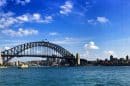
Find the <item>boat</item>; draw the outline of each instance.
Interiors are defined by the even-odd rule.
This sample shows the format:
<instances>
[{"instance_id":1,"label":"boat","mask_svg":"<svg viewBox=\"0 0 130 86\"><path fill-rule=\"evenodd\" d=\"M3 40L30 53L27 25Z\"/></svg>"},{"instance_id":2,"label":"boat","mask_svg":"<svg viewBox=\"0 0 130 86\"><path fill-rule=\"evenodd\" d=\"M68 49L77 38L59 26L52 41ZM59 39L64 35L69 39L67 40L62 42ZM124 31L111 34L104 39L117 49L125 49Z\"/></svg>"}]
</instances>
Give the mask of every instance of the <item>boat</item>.
<instances>
[{"instance_id":1,"label":"boat","mask_svg":"<svg viewBox=\"0 0 130 86\"><path fill-rule=\"evenodd\" d=\"M7 68L7 66L0 66L0 69Z\"/></svg>"},{"instance_id":2,"label":"boat","mask_svg":"<svg viewBox=\"0 0 130 86\"><path fill-rule=\"evenodd\" d=\"M26 64L23 64L18 66L19 69L27 68L30 67Z\"/></svg>"}]
</instances>

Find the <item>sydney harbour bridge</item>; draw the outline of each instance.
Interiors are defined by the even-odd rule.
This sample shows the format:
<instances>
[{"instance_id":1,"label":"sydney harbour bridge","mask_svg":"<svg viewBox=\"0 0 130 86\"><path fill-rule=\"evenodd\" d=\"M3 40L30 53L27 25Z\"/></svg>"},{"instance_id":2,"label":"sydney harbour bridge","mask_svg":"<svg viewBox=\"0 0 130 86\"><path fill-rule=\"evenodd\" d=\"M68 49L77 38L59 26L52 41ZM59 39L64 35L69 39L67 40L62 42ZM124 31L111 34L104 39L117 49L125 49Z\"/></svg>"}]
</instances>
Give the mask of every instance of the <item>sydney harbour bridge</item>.
<instances>
[{"instance_id":1,"label":"sydney harbour bridge","mask_svg":"<svg viewBox=\"0 0 130 86\"><path fill-rule=\"evenodd\" d=\"M80 65L80 63L85 64L86 60L82 59L80 59L77 55L77 57L75 56L67 50L64 48L56 44L44 41L39 41L37 42L31 42L22 44L11 48L7 50L2 51L1 54L2 62L3 64L7 64L10 60L16 57L33 57L37 58L35 57L48 58L55 58L60 59L65 61L65 63L69 64L71 66Z\"/></svg>"}]
</instances>

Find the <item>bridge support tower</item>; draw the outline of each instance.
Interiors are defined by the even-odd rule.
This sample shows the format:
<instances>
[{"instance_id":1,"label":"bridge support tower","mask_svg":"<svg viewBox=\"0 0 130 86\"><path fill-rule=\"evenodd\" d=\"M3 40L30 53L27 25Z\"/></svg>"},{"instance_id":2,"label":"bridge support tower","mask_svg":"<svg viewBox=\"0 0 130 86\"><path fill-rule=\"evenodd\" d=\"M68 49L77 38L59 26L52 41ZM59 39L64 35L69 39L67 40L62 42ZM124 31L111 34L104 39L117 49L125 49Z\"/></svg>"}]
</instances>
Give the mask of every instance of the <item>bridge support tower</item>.
<instances>
[{"instance_id":1,"label":"bridge support tower","mask_svg":"<svg viewBox=\"0 0 130 86\"><path fill-rule=\"evenodd\" d=\"M80 64L80 56L77 52L76 57L76 65L79 66Z\"/></svg>"},{"instance_id":2,"label":"bridge support tower","mask_svg":"<svg viewBox=\"0 0 130 86\"><path fill-rule=\"evenodd\" d=\"M0 65L3 65L3 60L0 52Z\"/></svg>"}]
</instances>

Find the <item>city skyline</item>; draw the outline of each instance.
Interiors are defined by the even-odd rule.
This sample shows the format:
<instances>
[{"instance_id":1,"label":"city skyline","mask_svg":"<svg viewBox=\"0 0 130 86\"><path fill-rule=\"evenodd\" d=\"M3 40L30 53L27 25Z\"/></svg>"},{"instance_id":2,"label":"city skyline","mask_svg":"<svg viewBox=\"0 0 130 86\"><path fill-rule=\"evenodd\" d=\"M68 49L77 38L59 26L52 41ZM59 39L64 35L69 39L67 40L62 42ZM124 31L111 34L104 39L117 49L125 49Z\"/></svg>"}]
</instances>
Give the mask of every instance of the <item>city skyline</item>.
<instances>
[{"instance_id":1,"label":"city skyline","mask_svg":"<svg viewBox=\"0 0 130 86\"><path fill-rule=\"evenodd\" d=\"M0 3L0 11L1 9L0 16L0 48L1 50L9 48L19 44L31 41L37 41L44 40L52 42L60 45L64 47L73 53L80 53L81 57L88 59L94 59L98 58L102 59L109 58L109 55L113 54L116 57L122 57L128 55L130 51L129 46L130 42L130 38L129 36L130 32L129 28L130 28L129 24L130 20L130 14L129 10L130 6L129 0L124 0L126 1L120 0L116 1L110 0L64 0L48 0L44 1L42 0L38 1L34 0L1 0Z\"/></svg>"}]
</instances>

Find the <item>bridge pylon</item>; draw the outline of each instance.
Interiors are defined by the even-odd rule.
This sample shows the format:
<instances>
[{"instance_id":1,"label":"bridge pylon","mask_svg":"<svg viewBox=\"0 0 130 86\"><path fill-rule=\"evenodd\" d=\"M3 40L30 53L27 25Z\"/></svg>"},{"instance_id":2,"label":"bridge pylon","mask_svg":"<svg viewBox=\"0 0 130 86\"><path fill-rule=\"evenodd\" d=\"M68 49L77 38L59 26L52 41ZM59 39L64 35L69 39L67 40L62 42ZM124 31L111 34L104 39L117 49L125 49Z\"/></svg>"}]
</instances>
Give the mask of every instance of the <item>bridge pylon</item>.
<instances>
[{"instance_id":1,"label":"bridge pylon","mask_svg":"<svg viewBox=\"0 0 130 86\"><path fill-rule=\"evenodd\" d=\"M76 65L79 66L80 64L80 56L77 52L76 54Z\"/></svg>"},{"instance_id":2,"label":"bridge pylon","mask_svg":"<svg viewBox=\"0 0 130 86\"><path fill-rule=\"evenodd\" d=\"M0 52L0 65L3 65L3 60Z\"/></svg>"}]
</instances>

